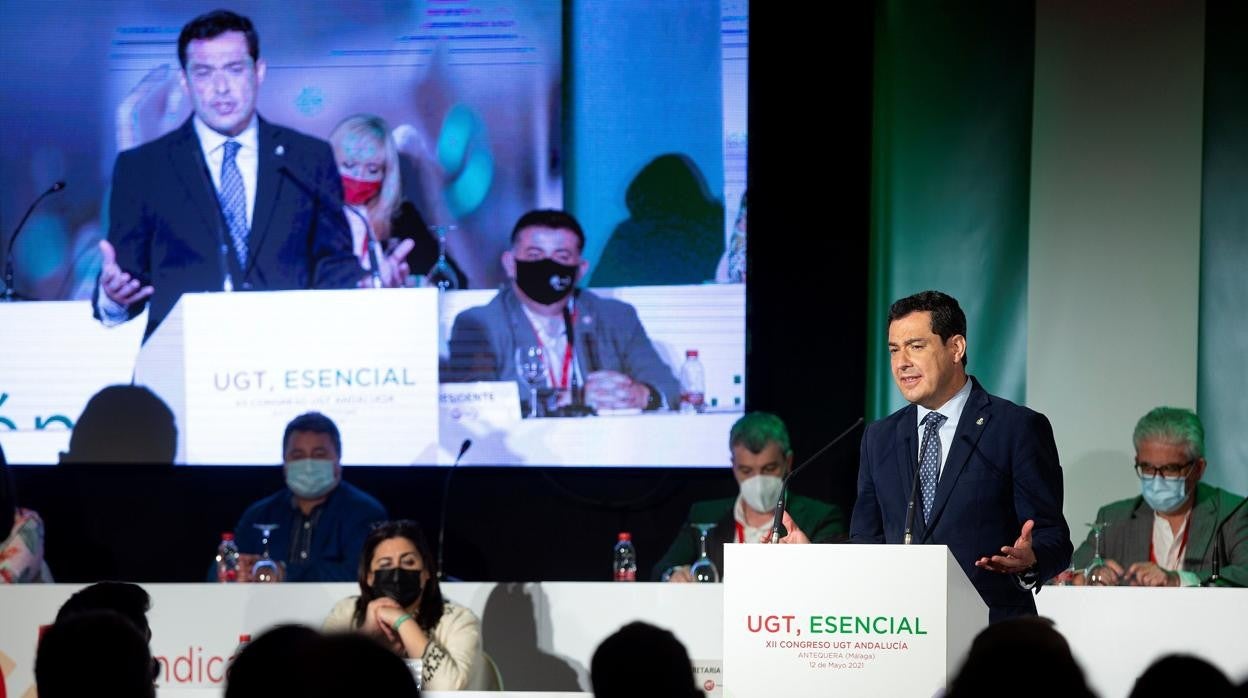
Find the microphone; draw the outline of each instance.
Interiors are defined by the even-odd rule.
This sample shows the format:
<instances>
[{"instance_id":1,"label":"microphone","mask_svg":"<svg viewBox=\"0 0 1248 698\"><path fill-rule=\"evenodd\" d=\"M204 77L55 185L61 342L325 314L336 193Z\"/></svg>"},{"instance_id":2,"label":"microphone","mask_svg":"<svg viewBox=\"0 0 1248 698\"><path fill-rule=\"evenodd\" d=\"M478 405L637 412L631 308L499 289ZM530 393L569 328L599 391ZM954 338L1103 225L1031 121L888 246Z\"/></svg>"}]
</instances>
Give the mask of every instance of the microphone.
<instances>
[{"instance_id":1,"label":"microphone","mask_svg":"<svg viewBox=\"0 0 1248 698\"><path fill-rule=\"evenodd\" d=\"M1211 577L1203 582L1200 586L1214 586L1223 581L1220 573L1223 559L1225 555L1225 545L1224 528L1241 508L1248 502L1248 497L1239 502L1219 524L1215 530L1214 550L1211 561Z\"/></svg>"},{"instance_id":2,"label":"microphone","mask_svg":"<svg viewBox=\"0 0 1248 698\"><path fill-rule=\"evenodd\" d=\"M793 477L825 452L838 443L864 423L864 418L859 417L855 422L791 471L784 479L775 509L770 538L771 543L779 543L779 539L788 535L787 529L782 522L788 486Z\"/></svg>"},{"instance_id":3,"label":"microphone","mask_svg":"<svg viewBox=\"0 0 1248 698\"><path fill-rule=\"evenodd\" d=\"M569 365L569 375L567 379L571 397L571 403L560 407L556 412L556 416L565 417L580 417L596 415L596 410L585 403L584 396L584 387L581 383L581 374L579 356L575 340L574 316L567 304L562 311L568 348L572 353L572 359Z\"/></svg>"},{"instance_id":4,"label":"microphone","mask_svg":"<svg viewBox=\"0 0 1248 698\"><path fill-rule=\"evenodd\" d=\"M214 227L217 237L219 270L222 276L222 292L230 293L234 291L234 284L232 278L230 254L238 254L231 237L226 230L223 215L219 214L214 217ZM215 199L220 203L220 195L205 164L200 170L201 178L208 191L212 192ZM245 278L248 271L240 264L240 275Z\"/></svg>"},{"instance_id":5,"label":"microphone","mask_svg":"<svg viewBox=\"0 0 1248 698\"><path fill-rule=\"evenodd\" d=\"M444 484L441 515L440 519L438 537L437 566L437 576L439 581L446 581L445 570L443 566L444 550L444 540L448 510L450 486L453 474L461 459L470 448L473 440L465 438L456 457L447 474Z\"/></svg>"},{"instance_id":6,"label":"microphone","mask_svg":"<svg viewBox=\"0 0 1248 698\"><path fill-rule=\"evenodd\" d=\"M45 197L62 190L67 186L64 180L56 182L38 196L31 204L11 235L8 243L5 260L4 279L5 289L0 299L7 302L16 300L17 296L14 287L14 266L12 256L15 242L32 212Z\"/></svg>"},{"instance_id":7,"label":"microphone","mask_svg":"<svg viewBox=\"0 0 1248 698\"><path fill-rule=\"evenodd\" d=\"M372 288L382 288L384 284L380 274L379 257L378 253L379 243L367 217L353 207L346 205L344 201L312 187L285 165L281 165L278 169L283 174L290 178L294 183L315 199L352 213L363 222L366 232L368 255L371 268L370 272ZM285 151L277 150L276 154L280 155Z\"/></svg>"},{"instance_id":8,"label":"microphone","mask_svg":"<svg viewBox=\"0 0 1248 698\"><path fill-rule=\"evenodd\" d=\"M912 543L912 534L915 517L915 507L918 496L918 492L920 479L919 475L920 465L916 465L913 476L912 487L907 506L907 511L905 523L905 528L903 536L903 545L909 545ZM976 447L975 442L964 434L963 437L974 450ZM925 438L920 448L920 454L926 450L927 440L927 436L925 432Z\"/></svg>"},{"instance_id":9,"label":"microphone","mask_svg":"<svg viewBox=\"0 0 1248 698\"><path fill-rule=\"evenodd\" d=\"M920 480L919 473L919 467L916 466L912 479L912 487L907 505L907 509L903 539L903 545L910 545L912 542L912 535L915 513L915 504L918 497L918 489Z\"/></svg>"}]
</instances>

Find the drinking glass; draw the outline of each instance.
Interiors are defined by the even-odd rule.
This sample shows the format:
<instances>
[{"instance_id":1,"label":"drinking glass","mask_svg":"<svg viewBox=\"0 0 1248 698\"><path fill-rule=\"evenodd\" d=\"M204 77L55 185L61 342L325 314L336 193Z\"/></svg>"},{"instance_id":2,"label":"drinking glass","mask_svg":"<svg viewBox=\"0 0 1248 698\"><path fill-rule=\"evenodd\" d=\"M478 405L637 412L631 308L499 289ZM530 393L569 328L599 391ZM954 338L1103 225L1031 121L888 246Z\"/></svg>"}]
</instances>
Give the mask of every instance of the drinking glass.
<instances>
[{"instance_id":1,"label":"drinking glass","mask_svg":"<svg viewBox=\"0 0 1248 698\"><path fill-rule=\"evenodd\" d=\"M436 225L431 227L437 239L439 248L439 254L436 261L426 274L424 280L427 285L443 291L448 290L455 290L460 288L460 280L458 275L448 262L446 256L447 235L456 230L456 226L450 225Z\"/></svg>"},{"instance_id":2,"label":"drinking glass","mask_svg":"<svg viewBox=\"0 0 1248 698\"><path fill-rule=\"evenodd\" d=\"M261 531L263 551L261 556L254 564L251 571L253 581L263 583L274 583L281 582L284 578L284 566L281 561L272 559L270 553L270 542L273 530L279 528L279 524L269 523L258 523L253 526Z\"/></svg>"},{"instance_id":3,"label":"drinking glass","mask_svg":"<svg viewBox=\"0 0 1248 698\"><path fill-rule=\"evenodd\" d=\"M690 568L690 573L696 583L717 583L721 580L719 573L713 561L709 558L707 548L707 534L717 526L713 523L694 523L690 525L699 532L699 557Z\"/></svg>"},{"instance_id":4,"label":"drinking glass","mask_svg":"<svg viewBox=\"0 0 1248 698\"><path fill-rule=\"evenodd\" d=\"M543 379L543 375L546 369L546 363L543 348L539 345L519 346L515 351L516 372L520 380L529 390L529 417L541 417L539 411L538 388Z\"/></svg>"},{"instance_id":5,"label":"drinking glass","mask_svg":"<svg viewBox=\"0 0 1248 698\"><path fill-rule=\"evenodd\" d=\"M1094 555L1084 571L1087 586L1108 586L1116 584L1113 580L1114 573L1106 564L1103 554L1104 531L1108 524L1099 521L1088 525L1091 529L1094 540Z\"/></svg>"}]
</instances>

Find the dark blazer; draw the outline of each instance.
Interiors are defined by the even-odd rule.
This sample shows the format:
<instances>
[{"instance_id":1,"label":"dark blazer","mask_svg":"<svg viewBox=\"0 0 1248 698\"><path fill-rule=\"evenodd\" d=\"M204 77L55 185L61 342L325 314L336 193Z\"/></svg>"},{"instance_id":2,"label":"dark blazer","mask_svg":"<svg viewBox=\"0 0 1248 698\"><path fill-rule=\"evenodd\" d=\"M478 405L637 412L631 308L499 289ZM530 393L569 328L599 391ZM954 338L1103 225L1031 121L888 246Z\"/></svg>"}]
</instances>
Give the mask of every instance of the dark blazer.
<instances>
[{"instance_id":1,"label":"dark blazer","mask_svg":"<svg viewBox=\"0 0 1248 698\"><path fill-rule=\"evenodd\" d=\"M351 250L351 237L341 207L342 188L328 143L259 119L259 159L256 196L246 265L240 265L234 252L221 255L221 244L230 238L192 121L188 119L182 126L159 139L119 154L114 167L107 237L116 250L119 268L154 286L146 335L150 335L184 292L221 291L227 265L236 290L281 290L354 287L363 273ZM130 318L141 313L143 303L129 307ZM286 167L300 182L281 170Z\"/></svg>"},{"instance_id":2,"label":"dark blazer","mask_svg":"<svg viewBox=\"0 0 1248 698\"><path fill-rule=\"evenodd\" d=\"M947 545L989 608L991 620L1036 613L1031 593L1019 587L1016 576L991 572L973 566L976 559L998 553L1003 545L1013 545L1025 520L1034 519L1033 544L1040 580L1049 579L1068 567L1072 550L1069 529L1063 515L1063 479L1051 425L1042 414L987 393L972 376L972 389L961 416L953 443L943 445L948 455L937 486L930 525L923 525L920 505L916 505L914 542ZM867 427L862 439L857 498L851 521L851 542L896 544L903 541L907 507L918 462L917 407L911 405Z\"/></svg>"},{"instance_id":3,"label":"dark blazer","mask_svg":"<svg viewBox=\"0 0 1248 698\"><path fill-rule=\"evenodd\" d=\"M734 512L737 497L695 502L692 506L686 521L662 559L654 567L651 578L657 581L668 568L691 564L699 557L698 536L690 524L697 523L716 523L716 528L709 532L707 538L708 557L713 561L722 578L724 573L723 548L725 544L736 541L736 522ZM797 525L807 536L812 543L842 542L845 537L845 519L839 507L801 495L789 494L786 509Z\"/></svg>"},{"instance_id":4,"label":"dark blazer","mask_svg":"<svg viewBox=\"0 0 1248 698\"><path fill-rule=\"evenodd\" d=\"M1126 567L1134 562L1148 562L1155 514L1141 495L1109 504L1099 510L1096 520L1110 524L1105 529L1102 554L1104 558L1114 560ZM1184 569L1196 573L1203 583L1211 576L1216 529L1243 498L1225 490L1198 482L1195 503L1191 513L1187 547L1184 554ZM1239 510L1223 530L1226 556L1221 562L1220 577L1237 586L1248 586L1248 504ZM1072 563L1078 571L1084 569L1091 560L1094 550L1094 540L1091 533L1073 556Z\"/></svg>"},{"instance_id":5,"label":"dark blazer","mask_svg":"<svg viewBox=\"0 0 1248 698\"><path fill-rule=\"evenodd\" d=\"M659 356L645 332L633 307L624 302L600 297L588 291L577 291L577 318L574 338L578 360L585 375L598 370L613 370L627 375L635 381L647 384L665 397L670 408L679 406L680 387L671 369ZM514 290L507 285L488 304L464 310L455 318L449 342L449 368L442 380L448 382L518 380L514 356L515 349L522 344L533 345L538 340ZM521 395L526 395L528 389L521 384Z\"/></svg>"}]
</instances>

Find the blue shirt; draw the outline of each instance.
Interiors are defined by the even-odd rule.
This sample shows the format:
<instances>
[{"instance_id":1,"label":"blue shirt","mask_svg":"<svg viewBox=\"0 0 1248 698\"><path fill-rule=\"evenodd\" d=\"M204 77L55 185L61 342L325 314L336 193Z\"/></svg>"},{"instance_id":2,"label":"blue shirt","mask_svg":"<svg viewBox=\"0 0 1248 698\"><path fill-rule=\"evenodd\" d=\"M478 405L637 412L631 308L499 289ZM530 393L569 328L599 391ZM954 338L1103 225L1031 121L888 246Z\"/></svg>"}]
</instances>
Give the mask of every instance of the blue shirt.
<instances>
[{"instance_id":1,"label":"blue shirt","mask_svg":"<svg viewBox=\"0 0 1248 698\"><path fill-rule=\"evenodd\" d=\"M244 512L234 532L240 552L254 554L263 553L262 532L254 524L275 524L269 544L270 557L286 563L285 582L306 582L357 581L359 560L364 541L374 523L387 520L387 512L378 500L343 480L329 495L327 499L305 516L295 502L293 492L285 488L253 504Z\"/></svg>"}]
</instances>

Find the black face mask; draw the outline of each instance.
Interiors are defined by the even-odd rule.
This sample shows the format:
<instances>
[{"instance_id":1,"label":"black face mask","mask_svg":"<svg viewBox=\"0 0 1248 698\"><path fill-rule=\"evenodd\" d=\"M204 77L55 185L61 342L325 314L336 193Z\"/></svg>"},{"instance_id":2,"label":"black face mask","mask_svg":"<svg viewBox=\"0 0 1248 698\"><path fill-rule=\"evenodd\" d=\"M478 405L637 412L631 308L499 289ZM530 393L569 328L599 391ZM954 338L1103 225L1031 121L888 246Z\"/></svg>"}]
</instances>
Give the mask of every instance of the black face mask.
<instances>
[{"instance_id":1,"label":"black face mask","mask_svg":"<svg viewBox=\"0 0 1248 698\"><path fill-rule=\"evenodd\" d=\"M557 302L568 296L574 288L578 267L574 265L566 265L549 258L533 261L515 260L516 276L516 284L523 293L537 303L544 305L549 305Z\"/></svg>"},{"instance_id":2,"label":"black face mask","mask_svg":"<svg viewBox=\"0 0 1248 698\"><path fill-rule=\"evenodd\" d=\"M420 599L423 589L423 585L421 581L421 571L401 568L388 568L375 571L372 589L377 597L388 597L394 600L404 607L408 607Z\"/></svg>"}]
</instances>

